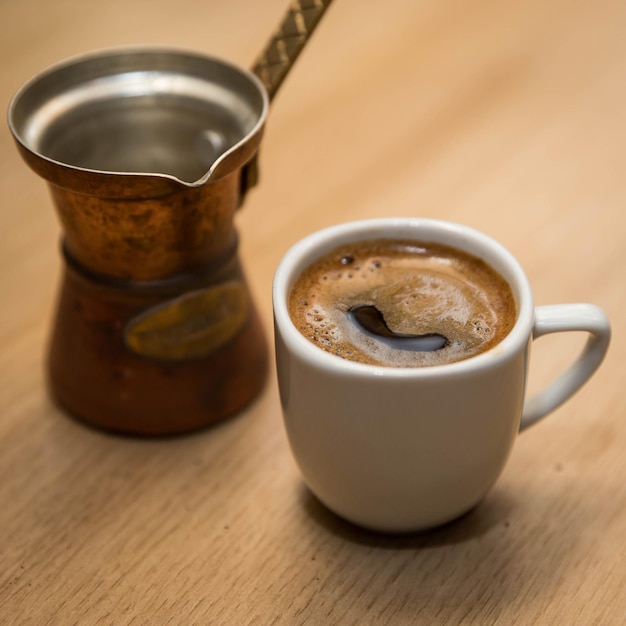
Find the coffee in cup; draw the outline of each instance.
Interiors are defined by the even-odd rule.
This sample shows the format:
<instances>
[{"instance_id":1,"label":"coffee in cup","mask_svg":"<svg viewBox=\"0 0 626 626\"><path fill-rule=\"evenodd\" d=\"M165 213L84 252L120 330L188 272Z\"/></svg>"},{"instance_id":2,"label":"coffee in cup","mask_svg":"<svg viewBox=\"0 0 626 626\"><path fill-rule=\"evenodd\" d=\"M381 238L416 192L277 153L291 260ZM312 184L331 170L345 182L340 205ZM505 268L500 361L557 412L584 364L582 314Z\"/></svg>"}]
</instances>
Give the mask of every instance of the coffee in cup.
<instances>
[{"instance_id":1,"label":"coffee in cup","mask_svg":"<svg viewBox=\"0 0 626 626\"><path fill-rule=\"evenodd\" d=\"M375 239L343 244L317 259L302 272L293 285L289 298L289 316L301 334L326 352L357 362L392 367L409 367L441 365L462 360L489 350L506 336L514 325L517 313L513 291L501 274L481 259L462 250L438 243L401 239Z\"/></svg>"}]
</instances>

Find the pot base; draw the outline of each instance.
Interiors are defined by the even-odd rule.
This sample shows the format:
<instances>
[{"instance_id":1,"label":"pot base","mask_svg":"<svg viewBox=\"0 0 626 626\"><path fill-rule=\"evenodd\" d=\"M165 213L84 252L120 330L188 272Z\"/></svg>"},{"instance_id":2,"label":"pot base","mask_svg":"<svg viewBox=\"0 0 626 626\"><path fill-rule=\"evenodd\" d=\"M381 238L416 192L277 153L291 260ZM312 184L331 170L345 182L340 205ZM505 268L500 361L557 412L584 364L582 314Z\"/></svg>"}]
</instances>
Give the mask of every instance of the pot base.
<instances>
[{"instance_id":1,"label":"pot base","mask_svg":"<svg viewBox=\"0 0 626 626\"><path fill-rule=\"evenodd\" d=\"M119 433L150 436L177 435L200 429L237 413L249 404L262 390L267 374L267 347L262 326L248 292L236 258L224 282L224 273L220 271L220 282L215 282L215 275L193 277L191 291L188 278L156 285L114 284L83 273L70 263L66 264L49 351L49 382L51 394L60 406L90 425ZM232 293L237 284L243 297L234 300L230 310L224 306L221 289L226 283Z\"/></svg>"}]
</instances>

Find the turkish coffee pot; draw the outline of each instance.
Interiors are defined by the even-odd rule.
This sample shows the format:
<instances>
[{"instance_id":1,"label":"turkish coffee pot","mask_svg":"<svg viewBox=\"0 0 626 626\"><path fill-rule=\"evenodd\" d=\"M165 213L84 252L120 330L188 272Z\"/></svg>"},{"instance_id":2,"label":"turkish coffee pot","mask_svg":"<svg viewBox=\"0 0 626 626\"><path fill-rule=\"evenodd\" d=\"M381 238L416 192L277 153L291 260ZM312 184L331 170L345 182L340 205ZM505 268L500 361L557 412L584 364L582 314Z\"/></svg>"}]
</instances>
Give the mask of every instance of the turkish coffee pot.
<instances>
[{"instance_id":1,"label":"turkish coffee pot","mask_svg":"<svg viewBox=\"0 0 626 626\"><path fill-rule=\"evenodd\" d=\"M251 72L206 55L173 49L136 47L92 53L65 61L35 76L16 93L9 107L9 125L24 161L47 182L62 228L63 275L48 353L48 377L51 394L65 410L93 425L113 431L144 435L171 435L195 430L239 412L259 394L266 378L268 355L266 338L239 259L234 217L257 178L257 156L271 100L331 1L302 0L294 2Z\"/></svg>"}]
</instances>

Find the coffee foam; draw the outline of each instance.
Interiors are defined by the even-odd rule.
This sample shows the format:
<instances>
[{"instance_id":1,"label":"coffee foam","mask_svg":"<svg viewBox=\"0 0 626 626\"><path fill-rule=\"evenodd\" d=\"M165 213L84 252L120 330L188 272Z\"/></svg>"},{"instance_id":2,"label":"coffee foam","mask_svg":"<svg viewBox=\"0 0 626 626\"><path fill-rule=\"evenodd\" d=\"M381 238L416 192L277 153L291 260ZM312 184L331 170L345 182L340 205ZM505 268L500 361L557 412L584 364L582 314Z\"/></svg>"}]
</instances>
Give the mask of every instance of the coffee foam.
<instances>
[{"instance_id":1,"label":"coffee foam","mask_svg":"<svg viewBox=\"0 0 626 626\"><path fill-rule=\"evenodd\" d=\"M515 322L516 310L513 294L508 284L497 272L477 257L444 245L400 240L373 240L344 245L334 250L312 264L297 279L290 294L289 309L291 319L303 336L325 351L357 362L395 367L411 367L435 365L463 360L487 350L508 334ZM382 313L388 327L396 333L409 334L439 333L449 340L445 347L432 352L417 352L399 349L365 333L348 316L349 308L360 305L373 305Z\"/></svg>"}]
</instances>

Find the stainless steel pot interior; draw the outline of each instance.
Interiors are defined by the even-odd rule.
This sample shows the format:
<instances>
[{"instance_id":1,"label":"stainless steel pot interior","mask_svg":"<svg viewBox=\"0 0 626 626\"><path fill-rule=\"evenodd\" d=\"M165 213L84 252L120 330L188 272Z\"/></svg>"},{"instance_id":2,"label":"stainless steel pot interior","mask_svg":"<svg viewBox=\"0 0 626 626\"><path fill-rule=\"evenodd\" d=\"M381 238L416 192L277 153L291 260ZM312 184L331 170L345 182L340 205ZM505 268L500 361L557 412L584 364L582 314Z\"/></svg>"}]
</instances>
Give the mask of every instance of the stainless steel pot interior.
<instances>
[{"instance_id":1,"label":"stainless steel pot interior","mask_svg":"<svg viewBox=\"0 0 626 626\"><path fill-rule=\"evenodd\" d=\"M267 115L268 99L261 82L251 73L217 59L176 50L141 48L113 51L80 57L52 68L34 78L17 93L9 107L9 124L15 137L24 147L43 158L70 167L94 171L169 175L189 183L204 177L215 162L261 128Z\"/></svg>"}]
</instances>

